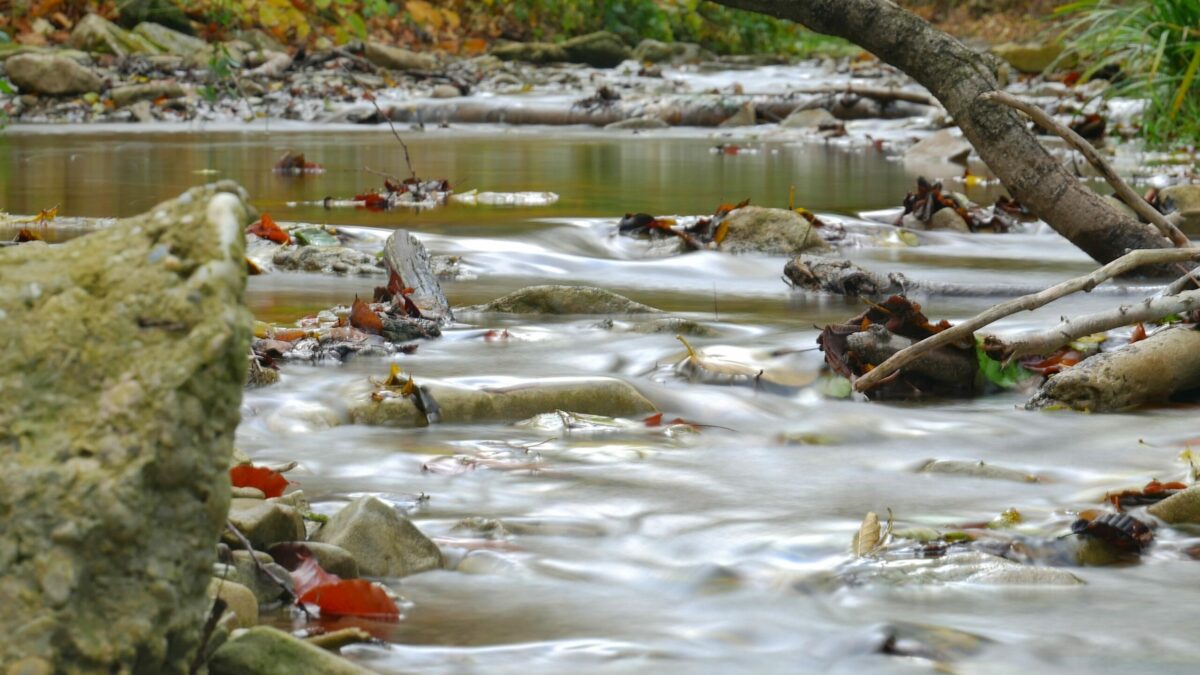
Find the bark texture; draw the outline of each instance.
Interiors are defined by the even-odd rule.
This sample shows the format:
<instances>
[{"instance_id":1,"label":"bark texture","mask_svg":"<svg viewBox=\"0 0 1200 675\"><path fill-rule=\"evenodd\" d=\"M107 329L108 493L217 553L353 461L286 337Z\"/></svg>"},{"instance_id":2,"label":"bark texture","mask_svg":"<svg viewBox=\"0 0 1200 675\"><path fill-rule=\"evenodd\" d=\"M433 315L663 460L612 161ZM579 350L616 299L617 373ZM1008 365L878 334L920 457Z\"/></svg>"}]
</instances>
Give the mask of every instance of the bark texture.
<instances>
[{"instance_id":1,"label":"bark texture","mask_svg":"<svg viewBox=\"0 0 1200 675\"><path fill-rule=\"evenodd\" d=\"M1172 244L1152 228L1116 211L1085 187L1040 145L1015 111L1001 104L981 99L981 95L999 88L991 59L975 51L889 0L716 0L721 4L796 21L815 31L848 39L913 77L941 102L983 159L1014 196L1084 252L1103 264L1112 261L1131 249L1167 248ZM1143 271L1178 276L1167 268L1155 267Z\"/></svg>"}]
</instances>

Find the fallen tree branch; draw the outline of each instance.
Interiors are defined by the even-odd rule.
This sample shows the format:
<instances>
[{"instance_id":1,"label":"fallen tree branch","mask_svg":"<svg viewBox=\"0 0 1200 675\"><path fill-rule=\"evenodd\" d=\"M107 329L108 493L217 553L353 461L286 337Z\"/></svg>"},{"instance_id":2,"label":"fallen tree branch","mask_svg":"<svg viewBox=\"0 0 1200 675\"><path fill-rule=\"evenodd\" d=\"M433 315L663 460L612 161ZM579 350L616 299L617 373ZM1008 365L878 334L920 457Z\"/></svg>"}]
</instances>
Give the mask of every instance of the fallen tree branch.
<instances>
[{"instance_id":1,"label":"fallen tree branch","mask_svg":"<svg viewBox=\"0 0 1200 675\"><path fill-rule=\"evenodd\" d=\"M993 91L980 95L981 99L1005 104L1026 114L1038 125L1055 133L1082 154L1087 161L1095 167L1124 203L1128 205L1142 218L1153 225L1177 247L1186 248L1191 246L1191 241L1181 231L1126 184L1117 174L1113 168L1096 150L1092 144L1067 127L1059 123L1041 109L1006 92Z\"/></svg>"},{"instance_id":2,"label":"fallen tree branch","mask_svg":"<svg viewBox=\"0 0 1200 675\"><path fill-rule=\"evenodd\" d=\"M1081 337L1129 325L1136 322L1157 320L1168 316L1192 311L1200 307L1200 290L1194 290L1176 295L1148 298L1134 305L1123 305L1115 309L1063 320L1051 329L1031 332L999 340L1003 346L1006 361L1025 356L1047 354Z\"/></svg>"},{"instance_id":3,"label":"fallen tree branch","mask_svg":"<svg viewBox=\"0 0 1200 675\"><path fill-rule=\"evenodd\" d=\"M1087 275L1068 280L1034 294L1024 296L1000 303L977 315L900 351L858 379L853 386L857 391L864 392L876 386L891 373L912 362L921 355L939 347L966 339L979 329L1017 312L1034 310L1062 297L1080 291L1088 291L1107 280L1148 264L1162 264L1200 260L1200 249L1189 248L1185 249L1146 249L1132 251Z\"/></svg>"},{"instance_id":4,"label":"fallen tree branch","mask_svg":"<svg viewBox=\"0 0 1200 675\"><path fill-rule=\"evenodd\" d=\"M821 87L795 89L792 93L801 94L845 94L873 99L886 102L891 101L904 101L924 105L935 106L940 105L935 98L927 94L894 88L882 87L869 87L855 86L847 84L841 86L833 85Z\"/></svg>"}]
</instances>

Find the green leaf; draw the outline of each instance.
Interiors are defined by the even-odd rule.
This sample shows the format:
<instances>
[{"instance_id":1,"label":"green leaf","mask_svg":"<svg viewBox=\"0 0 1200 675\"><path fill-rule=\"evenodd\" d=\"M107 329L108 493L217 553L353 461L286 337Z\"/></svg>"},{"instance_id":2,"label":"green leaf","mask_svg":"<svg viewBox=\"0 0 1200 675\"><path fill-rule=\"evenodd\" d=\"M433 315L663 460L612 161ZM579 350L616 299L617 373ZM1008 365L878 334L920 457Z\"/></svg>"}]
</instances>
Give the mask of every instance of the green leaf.
<instances>
[{"instance_id":1,"label":"green leaf","mask_svg":"<svg viewBox=\"0 0 1200 675\"><path fill-rule=\"evenodd\" d=\"M976 337L976 354L980 373L990 382L1001 388L1009 389L1035 374L1016 363L1005 365L991 358L983 349L983 337Z\"/></svg>"},{"instance_id":2,"label":"green leaf","mask_svg":"<svg viewBox=\"0 0 1200 675\"><path fill-rule=\"evenodd\" d=\"M360 39L365 41L367 38L367 27L362 17L356 13L351 13L346 18L347 22L352 30Z\"/></svg>"},{"instance_id":3,"label":"green leaf","mask_svg":"<svg viewBox=\"0 0 1200 675\"><path fill-rule=\"evenodd\" d=\"M11 95L16 94L16 90L7 79L0 78L0 92L7 95Z\"/></svg>"}]
</instances>

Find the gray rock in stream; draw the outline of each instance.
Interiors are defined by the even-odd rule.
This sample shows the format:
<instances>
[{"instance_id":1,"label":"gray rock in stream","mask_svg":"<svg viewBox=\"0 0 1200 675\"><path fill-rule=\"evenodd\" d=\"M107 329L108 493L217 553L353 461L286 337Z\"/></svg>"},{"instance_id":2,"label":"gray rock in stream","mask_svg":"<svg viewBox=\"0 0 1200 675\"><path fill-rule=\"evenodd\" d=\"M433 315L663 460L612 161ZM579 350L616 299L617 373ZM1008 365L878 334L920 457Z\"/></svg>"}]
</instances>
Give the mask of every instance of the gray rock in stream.
<instances>
[{"instance_id":1,"label":"gray rock in stream","mask_svg":"<svg viewBox=\"0 0 1200 675\"><path fill-rule=\"evenodd\" d=\"M265 549L274 543L304 539L305 529L302 517L298 511L290 506L269 500L247 499L238 498L231 500L228 519L250 542L255 549ZM226 541L234 546L241 545L238 540L226 535Z\"/></svg>"},{"instance_id":2,"label":"gray rock in stream","mask_svg":"<svg viewBox=\"0 0 1200 675\"><path fill-rule=\"evenodd\" d=\"M402 577L443 567L443 557L438 547L407 519L402 516L392 507L372 495L354 500L326 522L313 537L315 541L340 547L354 556L361 573L368 576L383 577Z\"/></svg>"},{"instance_id":3,"label":"gray rock in stream","mask_svg":"<svg viewBox=\"0 0 1200 675\"><path fill-rule=\"evenodd\" d=\"M265 626L258 626L249 629L225 642L214 652L207 665L210 675L373 675L373 671L361 667L331 652L306 642L278 629Z\"/></svg>"},{"instance_id":4,"label":"gray rock in stream","mask_svg":"<svg viewBox=\"0 0 1200 675\"><path fill-rule=\"evenodd\" d=\"M343 246L304 246L290 245L275 248L270 260L277 269L312 272L329 273L343 275L353 274L363 276L384 275L384 269L378 264L378 260L365 252Z\"/></svg>"},{"instance_id":5,"label":"gray rock in stream","mask_svg":"<svg viewBox=\"0 0 1200 675\"><path fill-rule=\"evenodd\" d=\"M729 226L728 233L721 245L721 250L732 253L761 253L773 255L797 255L805 251L818 251L827 250L829 246L820 235L816 228L800 215L790 210L751 206L747 206L731 212L722 223Z\"/></svg>"},{"instance_id":6,"label":"gray rock in stream","mask_svg":"<svg viewBox=\"0 0 1200 675\"><path fill-rule=\"evenodd\" d=\"M440 408L440 418L442 423L481 423L514 422L557 410L613 417L631 417L656 411L654 405L632 386L621 380L610 378L551 378L514 386L476 388L442 382L418 381ZM412 427L427 426L426 416L416 408L412 397L387 396L375 397L370 390L361 390L353 396L348 412L352 423L381 426Z\"/></svg>"},{"instance_id":7,"label":"gray rock in stream","mask_svg":"<svg viewBox=\"0 0 1200 675\"><path fill-rule=\"evenodd\" d=\"M606 315L657 314L661 311L607 290L588 286L540 285L520 289L486 304L469 307L463 311L515 314L569 315Z\"/></svg>"},{"instance_id":8,"label":"gray rock in stream","mask_svg":"<svg viewBox=\"0 0 1200 675\"><path fill-rule=\"evenodd\" d=\"M22 660L29 672L186 672L208 609L206 594L215 544L224 526L230 491L228 469L247 365L251 318L243 303L245 272L242 231L248 223L243 191L232 183L194 189L143 214L59 246L17 246L0 250L0 339L6 363L0 371L0 613L0 664Z\"/></svg>"},{"instance_id":9,"label":"gray rock in stream","mask_svg":"<svg viewBox=\"0 0 1200 675\"><path fill-rule=\"evenodd\" d=\"M88 68L65 56L50 54L31 54L14 55L4 62L5 73L23 94L37 94L51 96L68 96L100 91L103 85L102 80Z\"/></svg>"}]
</instances>

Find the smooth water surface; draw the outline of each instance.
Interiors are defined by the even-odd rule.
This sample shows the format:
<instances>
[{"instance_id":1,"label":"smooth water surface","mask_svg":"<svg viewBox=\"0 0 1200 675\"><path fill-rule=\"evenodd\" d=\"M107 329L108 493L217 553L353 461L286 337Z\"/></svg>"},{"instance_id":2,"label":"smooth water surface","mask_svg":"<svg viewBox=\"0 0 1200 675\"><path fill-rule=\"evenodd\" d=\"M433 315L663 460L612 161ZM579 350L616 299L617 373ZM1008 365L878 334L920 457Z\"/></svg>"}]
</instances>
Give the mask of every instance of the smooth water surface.
<instances>
[{"instance_id":1,"label":"smooth water surface","mask_svg":"<svg viewBox=\"0 0 1200 675\"><path fill-rule=\"evenodd\" d=\"M598 325L601 317L501 319L463 313L460 326L397 361L416 376L491 382L578 375L616 375L634 384L666 414L709 426L693 431L643 428L601 434L498 424L400 430L347 425L313 431L302 410L316 403L345 418L346 392L369 376L386 375L388 363L361 358L343 366L287 364L280 385L247 392L238 446L262 463L300 461L293 475L319 511L331 513L352 497L369 492L406 509L425 533L438 538L456 568L388 582L412 603L399 625L368 625L392 645L350 647L347 654L383 672L931 672L930 660L880 654L886 624L942 626L982 637L947 667L961 673L1193 671L1193 608L1200 600L1200 567L1180 552L1197 541L1168 532L1137 566L1072 569L1085 585L1070 587L838 585L831 574L849 561L849 541L867 511L892 512L904 526L985 521L1014 506L1031 522L1071 518L1070 512L1096 505L1104 490L1184 475L1177 454L1196 432L1194 407L1113 416L1024 412L1019 393L972 400L896 405L825 399L809 387L783 393L686 381L670 369L684 354L672 333L645 334ZM402 174L400 150L387 130L308 130L270 133L11 133L0 137L0 209L27 214L58 204L63 215L132 215L197 183L219 178L238 180L276 219L416 230L434 254L458 254L475 278L445 285L453 305L475 304L532 282L596 284L713 327L719 336L693 339L693 344L795 349L799 369L818 370L817 327L861 312L860 303L793 294L780 279L785 258L705 252L676 257L614 235L616 220L626 211L696 215L749 196L756 204L784 206L793 185L797 203L834 219L898 204L914 179L881 153L778 138L741 140L759 152L730 156L711 152L720 139L708 136L610 136L576 130L433 130L410 137L419 173L483 191L546 190L562 195L551 207L514 209L454 205L418 213L331 209L286 203L352 196L380 184L364 167ZM1091 268L1086 258L1050 232L999 236L929 236L916 248L872 247L848 252L865 265L921 278L987 284L1047 284ZM259 317L282 322L369 293L378 280L277 273L250 281L249 301ZM1037 484L918 474L914 469L929 458L984 461L1036 473L1046 480ZM1007 320L1003 330L1045 325L1065 313L1109 307L1113 297L1099 294ZM290 148L327 167L324 175L289 179L271 174L272 163ZM929 316L957 321L989 305L993 299L921 299ZM469 519L501 521L505 533L461 525ZM484 339L492 328L509 330L507 340Z\"/></svg>"}]
</instances>

